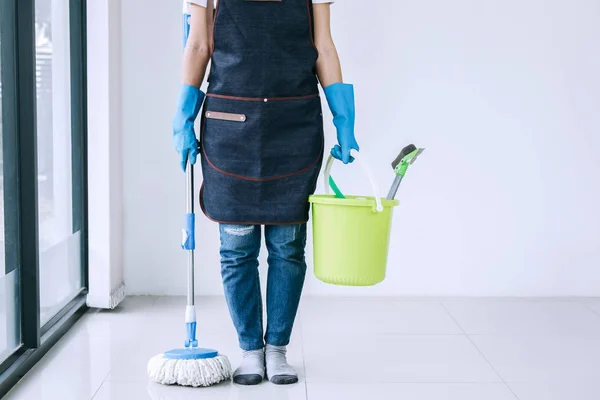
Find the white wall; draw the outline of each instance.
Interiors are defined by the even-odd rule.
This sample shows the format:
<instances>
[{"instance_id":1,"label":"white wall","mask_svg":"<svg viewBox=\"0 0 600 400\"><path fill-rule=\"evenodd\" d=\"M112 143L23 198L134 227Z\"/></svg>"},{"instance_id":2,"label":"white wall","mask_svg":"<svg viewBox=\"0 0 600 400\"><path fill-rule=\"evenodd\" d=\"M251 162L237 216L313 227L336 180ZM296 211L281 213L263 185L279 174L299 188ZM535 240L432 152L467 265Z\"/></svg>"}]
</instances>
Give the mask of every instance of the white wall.
<instances>
[{"instance_id":1,"label":"white wall","mask_svg":"<svg viewBox=\"0 0 600 400\"><path fill-rule=\"evenodd\" d=\"M401 147L411 142L428 149L410 170L401 189L401 205L395 213L388 277L384 283L369 289L338 288L320 283L309 273L305 294L368 295L600 295L600 156L600 120L597 115L600 104L600 4L595 0L540 0L374 1L368 12L364 1L341 0L333 6L333 32L341 55L346 81L356 84L358 139L364 153L370 158L381 188L387 188L393 178L389 164ZM123 129L125 282L132 293L185 294L185 256L178 246L185 207L185 180L171 145L170 123L178 92L180 61L180 7L178 2L152 2L129 0L122 2ZM210 294L223 293L220 285L217 226L201 217L198 223L199 291ZM335 169L336 180L345 191L368 194L368 185L352 176L361 173L355 166ZM333 144L334 130L327 124L328 145Z\"/></svg>"},{"instance_id":2,"label":"white wall","mask_svg":"<svg viewBox=\"0 0 600 400\"><path fill-rule=\"evenodd\" d=\"M88 77L88 158L89 248L89 278L90 284L87 304L92 307L105 308L114 308L124 297L123 277L123 198L128 195L123 192L123 170L125 166L122 150L122 123L121 49L120 45L121 23L120 0L89 0L87 3Z\"/></svg>"}]
</instances>

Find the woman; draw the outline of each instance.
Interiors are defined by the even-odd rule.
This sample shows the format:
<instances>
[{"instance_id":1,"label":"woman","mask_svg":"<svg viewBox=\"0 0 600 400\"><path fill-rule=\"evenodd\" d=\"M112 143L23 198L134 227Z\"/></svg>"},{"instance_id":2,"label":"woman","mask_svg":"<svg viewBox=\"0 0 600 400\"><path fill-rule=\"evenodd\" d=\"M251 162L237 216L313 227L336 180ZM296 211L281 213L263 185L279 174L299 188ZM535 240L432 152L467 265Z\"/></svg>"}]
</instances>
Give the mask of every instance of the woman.
<instances>
[{"instance_id":1,"label":"woman","mask_svg":"<svg viewBox=\"0 0 600 400\"><path fill-rule=\"evenodd\" d=\"M354 98L352 85L342 83L340 63L330 32L330 0L219 0L214 13L212 1L190 0L190 31L184 54L182 86L176 115L173 122L173 142L181 157L181 168L196 162L198 147L193 125L203 102L200 148L204 182L200 194L200 203L206 216L220 224L221 248L221 269L226 299L243 354L243 362L234 372L234 382L247 385L259 384L265 376L276 385L298 382L297 372L287 363L286 353L305 277L306 224L309 210L308 197L314 192L323 157L323 124L318 82L322 85L337 128L338 143L331 153L345 163L351 162L350 149L359 149L354 136ZM262 224L268 252L267 325L264 335L258 265ZM199 90L209 61L212 60L207 95Z\"/></svg>"}]
</instances>

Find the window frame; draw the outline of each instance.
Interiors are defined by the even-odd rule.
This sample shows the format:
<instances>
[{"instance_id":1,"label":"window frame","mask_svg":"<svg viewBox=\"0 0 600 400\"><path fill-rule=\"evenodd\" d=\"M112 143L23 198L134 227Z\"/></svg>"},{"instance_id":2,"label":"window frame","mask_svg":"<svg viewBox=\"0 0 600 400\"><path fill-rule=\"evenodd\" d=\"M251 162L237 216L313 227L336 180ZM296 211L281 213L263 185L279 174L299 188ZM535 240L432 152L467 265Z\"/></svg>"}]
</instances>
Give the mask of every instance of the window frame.
<instances>
[{"instance_id":1,"label":"window frame","mask_svg":"<svg viewBox=\"0 0 600 400\"><path fill-rule=\"evenodd\" d=\"M0 0L0 26L2 39L0 60L2 69L3 153L5 220L6 273L20 268L20 288L21 346L0 365L0 397L5 395L43 356L77 320L87 310L86 301L88 282L87 162L86 0L69 0L70 44L71 117L73 200L73 223L75 231L81 230L82 239L81 246L82 273L84 281L81 291L62 309L44 325L40 325L40 295L37 168L35 25L35 0Z\"/></svg>"}]
</instances>

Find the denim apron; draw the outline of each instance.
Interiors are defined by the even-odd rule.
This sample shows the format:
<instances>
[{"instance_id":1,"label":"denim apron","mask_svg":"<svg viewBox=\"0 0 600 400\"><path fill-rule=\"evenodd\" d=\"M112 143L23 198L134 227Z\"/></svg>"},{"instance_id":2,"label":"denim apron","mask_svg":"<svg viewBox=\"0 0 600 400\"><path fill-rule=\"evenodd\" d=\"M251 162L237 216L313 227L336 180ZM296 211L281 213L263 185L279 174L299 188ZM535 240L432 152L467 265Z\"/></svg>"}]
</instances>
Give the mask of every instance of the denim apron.
<instances>
[{"instance_id":1,"label":"denim apron","mask_svg":"<svg viewBox=\"0 0 600 400\"><path fill-rule=\"evenodd\" d=\"M230 224L298 224L308 221L309 206L308 198L314 191L322 162L324 145L322 112L315 67L317 52L313 42L312 0L219 0L215 13L214 44L207 96L203 107L201 133L201 160L204 180L200 194L200 203L205 216L214 221Z\"/></svg>"}]
</instances>

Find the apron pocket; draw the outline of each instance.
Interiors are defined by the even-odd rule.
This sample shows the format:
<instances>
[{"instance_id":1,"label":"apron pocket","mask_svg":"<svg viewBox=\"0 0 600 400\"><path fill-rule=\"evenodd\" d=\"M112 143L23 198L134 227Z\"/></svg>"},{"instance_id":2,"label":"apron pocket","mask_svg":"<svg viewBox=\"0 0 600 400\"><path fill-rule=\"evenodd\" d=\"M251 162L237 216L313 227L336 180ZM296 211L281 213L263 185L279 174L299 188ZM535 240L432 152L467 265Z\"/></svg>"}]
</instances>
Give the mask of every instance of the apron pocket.
<instances>
[{"instance_id":1,"label":"apron pocket","mask_svg":"<svg viewBox=\"0 0 600 400\"><path fill-rule=\"evenodd\" d=\"M307 171L321 160L323 153L323 125L321 113L321 105L319 97L285 100L277 100L259 101L208 96L205 102L205 110L203 116L201 140L203 154L209 166L221 173L237 178L258 181L275 180ZM245 116L245 121L241 123L230 120L229 115ZM210 118L209 113L213 115L224 116L228 118Z\"/></svg>"}]
</instances>

